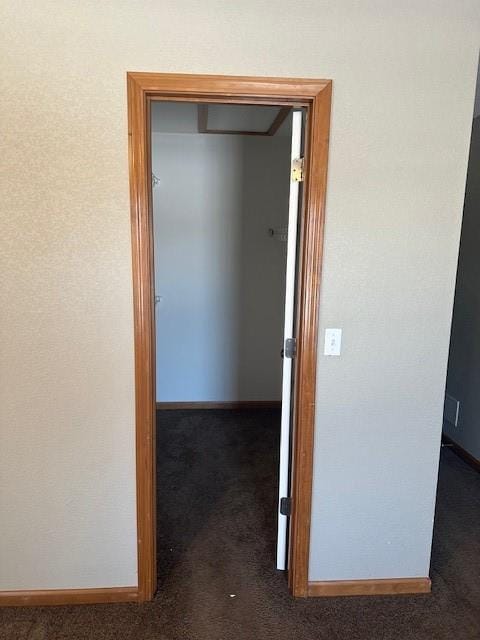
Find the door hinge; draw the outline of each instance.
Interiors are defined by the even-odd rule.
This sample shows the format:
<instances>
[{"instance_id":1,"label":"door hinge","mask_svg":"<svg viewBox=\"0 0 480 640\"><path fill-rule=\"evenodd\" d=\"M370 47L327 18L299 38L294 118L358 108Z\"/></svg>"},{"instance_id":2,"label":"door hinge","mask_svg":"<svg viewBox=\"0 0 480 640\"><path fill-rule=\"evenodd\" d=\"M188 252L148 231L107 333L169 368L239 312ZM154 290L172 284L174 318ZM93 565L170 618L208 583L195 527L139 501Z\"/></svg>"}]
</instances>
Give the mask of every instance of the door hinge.
<instances>
[{"instance_id":1,"label":"door hinge","mask_svg":"<svg viewBox=\"0 0 480 640\"><path fill-rule=\"evenodd\" d=\"M292 182L304 182L304 158L302 157L293 160L292 165L292 169L291 178Z\"/></svg>"},{"instance_id":2,"label":"door hinge","mask_svg":"<svg viewBox=\"0 0 480 640\"><path fill-rule=\"evenodd\" d=\"M280 514L286 516L290 516L291 514L291 497L284 497L280 499Z\"/></svg>"},{"instance_id":3,"label":"door hinge","mask_svg":"<svg viewBox=\"0 0 480 640\"><path fill-rule=\"evenodd\" d=\"M297 349L296 344L296 339L294 338L290 338L285 340L284 350L283 353L284 357L289 358L295 358Z\"/></svg>"}]
</instances>

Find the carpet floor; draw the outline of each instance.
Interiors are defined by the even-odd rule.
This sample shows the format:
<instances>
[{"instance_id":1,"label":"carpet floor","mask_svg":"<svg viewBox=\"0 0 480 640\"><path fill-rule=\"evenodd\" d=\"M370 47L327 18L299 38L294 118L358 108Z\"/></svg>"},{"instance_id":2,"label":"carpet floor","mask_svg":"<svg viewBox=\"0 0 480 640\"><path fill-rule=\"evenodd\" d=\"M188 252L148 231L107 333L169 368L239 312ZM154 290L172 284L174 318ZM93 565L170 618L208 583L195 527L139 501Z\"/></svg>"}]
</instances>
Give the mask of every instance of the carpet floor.
<instances>
[{"instance_id":1,"label":"carpet floor","mask_svg":"<svg viewBox=\"0 0 480 640\"><path fill-rule=\"evenodd\" d=\"M442 449L431 575L434 587L431 595L339 598L295 600L289 596L284 573L274 570L276 491L279 413L275 411L163 411L158 413L158 593L152 603L61 607L12 608L0 610L0 639L5 640L292 640L454 640L480 639L480 476L448 449Z\"/></svg>"}]
</instances>

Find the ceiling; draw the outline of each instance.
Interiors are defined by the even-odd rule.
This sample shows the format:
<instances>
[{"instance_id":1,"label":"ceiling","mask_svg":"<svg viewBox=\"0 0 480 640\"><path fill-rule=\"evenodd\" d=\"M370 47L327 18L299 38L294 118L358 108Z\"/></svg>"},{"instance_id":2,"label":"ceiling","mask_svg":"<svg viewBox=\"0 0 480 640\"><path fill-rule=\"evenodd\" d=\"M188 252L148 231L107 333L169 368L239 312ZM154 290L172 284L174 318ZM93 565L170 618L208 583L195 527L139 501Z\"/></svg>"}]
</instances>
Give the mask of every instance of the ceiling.
<instances>
[{"instance_id":1,"label":"ceiling","mask_svg":"<svg viewBox=\"0 0 480 640\"><path fill-rule=\"evenodd\" d=\"M208 104L208 114L207 129L212 130L244 131L264 133L268 130L279 113L280 107L253 105ZM198 133L198 103L154 101L152 105L151 112L152 132L161 133ZM289 135L288 116L275 135Z\"/></svg>"}]
</instances>

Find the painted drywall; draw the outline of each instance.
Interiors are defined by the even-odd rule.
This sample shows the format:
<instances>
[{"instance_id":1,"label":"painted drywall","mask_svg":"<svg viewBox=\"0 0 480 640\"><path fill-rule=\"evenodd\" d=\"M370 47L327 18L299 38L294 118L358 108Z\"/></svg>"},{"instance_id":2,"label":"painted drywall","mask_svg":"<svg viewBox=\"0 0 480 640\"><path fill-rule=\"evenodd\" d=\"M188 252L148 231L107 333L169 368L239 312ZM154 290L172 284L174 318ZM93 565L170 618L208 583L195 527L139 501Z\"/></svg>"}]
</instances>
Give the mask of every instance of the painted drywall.
<instances>
[{"instance_id":1,"label":"painted drywall","mask_svg":"<svg viewBox=\"0 0 480 640\"><path fill-rule=\"evenodd\" d=\"M0 4L2 187L1 309L0 589L123 586L136 581L132 291L127 146L126 70L332 78L334 85L320 327L343 327L343 349L341 358L319 357L310 571L311 579L425 575L428 570L449 335L480 36L480 7L477 0L400 2L388 1L285 1L245 0L241 3L183 0L161 2L32 1Z\"/></svg>"},{"instance_id":2,"label":"painted drywall","mask_svg":"<svg viewBox=\"0 0 480 640\"><path fill-rule=\"evenodd\" d=\"M152 133L152 168L160 181L153 191L156 295L161 298L156 306L157 401L206 401L281 400L281 357L286 257L286 244L268 236L268 229L287 225L290 157L290 141L287 136L263 137L193 134L170 134Z\"/></svg>"},{"instance_id":3,"label":"painted drywall","mask_svg":"<svg viewBox=\"0 0 480 640\"><path fill-rule=\"evenodd\" d=\"M477 76L476 91L474 107L474 117L476 117L480 116L480 60L479 62Z\"/></svg>"},{"instance_id":4,"label":"painted drywall","mask_svg":"<svg viewBox=\"0 0 480 640\"><path fill-rule=\"evenodd\" d=\"M480 460L480 401L478 391L480 387L480 294L478 285L480 278L480 119L476 117L473 122L461 237L457 276L447 379L446 391L460 402L457 427L445 421L444 432L475 457Z\"/></svg>"}]
</instances>

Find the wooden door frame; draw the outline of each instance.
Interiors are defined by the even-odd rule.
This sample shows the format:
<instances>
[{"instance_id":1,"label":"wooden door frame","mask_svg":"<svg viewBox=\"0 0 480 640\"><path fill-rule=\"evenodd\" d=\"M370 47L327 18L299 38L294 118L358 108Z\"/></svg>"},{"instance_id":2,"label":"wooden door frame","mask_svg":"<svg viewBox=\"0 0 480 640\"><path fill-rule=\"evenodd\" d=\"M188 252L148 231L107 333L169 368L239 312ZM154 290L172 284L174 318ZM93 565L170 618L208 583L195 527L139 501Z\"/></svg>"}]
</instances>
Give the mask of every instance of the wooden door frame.
<instances>
[{"instance_id":1,"label":"wooden door frame","mask_svg":"<svg viewBox=\"0 0 480 640\"><path fill-rule=\"evenodd\" d=\"M289 587L293 596L302 597L308 596L308 573L312 486L319 299L322 259L332 82L328 80L147 73L127 73L128 104L129 156L132 240L135 366L137 521L138 551L138 600L151 600L156 590L156 501L155 468L155 362L153 229L151 197L150 126L150 105L152 100L268 105L305 107L307 111L305 143L305 177L300 221L299 264L297 283L297 350L294 391L292 476L289 557Z\"/></svg>"}]
</instances>

